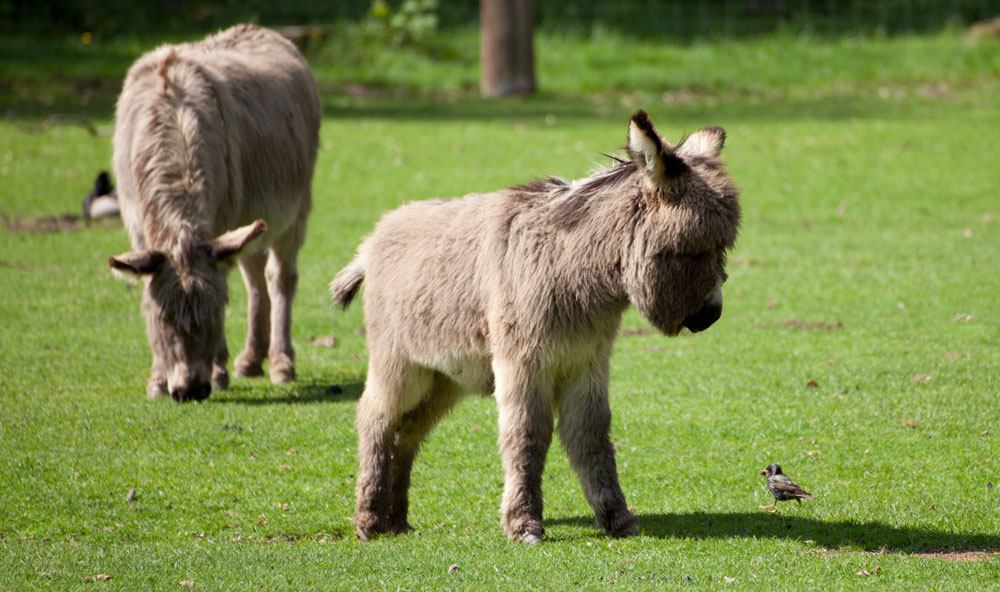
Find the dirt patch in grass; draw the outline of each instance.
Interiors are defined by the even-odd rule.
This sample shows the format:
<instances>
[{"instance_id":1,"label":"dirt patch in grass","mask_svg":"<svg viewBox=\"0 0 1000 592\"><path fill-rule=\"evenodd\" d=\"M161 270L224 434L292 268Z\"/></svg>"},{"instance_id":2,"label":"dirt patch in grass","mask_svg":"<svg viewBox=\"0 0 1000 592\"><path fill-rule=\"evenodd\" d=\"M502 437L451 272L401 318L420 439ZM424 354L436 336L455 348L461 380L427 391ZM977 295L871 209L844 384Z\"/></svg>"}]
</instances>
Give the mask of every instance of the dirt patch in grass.
<instances>
[{"instance_id":1,"label":"dirt patch in grass","mask_svg":"<svg viewBox=\"0 0 1000 592\"><path fill-rule=\"evenodd\" d=\"M985 561L995 557L1000 557L1000 551L994 550L989 551L983 550L967 550L965 551L931 551L911 554L914 557L936 559L945 561L964 562L974 562Z\"/></svg>"},{"instance_id":2,"label":"dirt patch in grass","mask_svg":"<svg viewBox=\"0 0 1000 592\"><path fill-rule=\"evenodd\" d=\"M229 542L237 543L246 541L247 542L269 545L286 544L294 544L306 542L314 542L325 543L330 541L343 539L345 535L341 532L336 530L328 532L318 532L311 535L305 535L298 533L280 533L272 535L261 535L259 536L251 535L246 536L239 534L219 540L224 543ZM217 542L201 534L197 538L213 543Z\"/></svg>"},{"instance_id":3,"label":"dirt patch in grass","mask_svg":"<svg viewBox=\"0 0 1000 592\"><path fill-rule=\"evenodd\" d=\"M817 548L810 552L817 554L827 556L844 553L862 555L901 555L909 557L955 562L981 562L996 558L1000 559L1000 549L975 549L953 550L949 551L937 550L910 553L889 551L884 549L873 551L851 551L826 548Z\"/></svg>"},{"instance_id":4,"label":"dirt patch in grass","mask_svg":"<svg viewBox=\"0 0 1000 592\"><path fill-rule=\"evenodd\" d=\"M76 232L93 228L113 228L121 226L120 218L106 218L99 220L88 220L79 215L63 214L59 216L23 217L18 216L10 217L0 214L0 219L8 232L13 232L35 234L65 233Z\"/></svg>"}]
</instances>

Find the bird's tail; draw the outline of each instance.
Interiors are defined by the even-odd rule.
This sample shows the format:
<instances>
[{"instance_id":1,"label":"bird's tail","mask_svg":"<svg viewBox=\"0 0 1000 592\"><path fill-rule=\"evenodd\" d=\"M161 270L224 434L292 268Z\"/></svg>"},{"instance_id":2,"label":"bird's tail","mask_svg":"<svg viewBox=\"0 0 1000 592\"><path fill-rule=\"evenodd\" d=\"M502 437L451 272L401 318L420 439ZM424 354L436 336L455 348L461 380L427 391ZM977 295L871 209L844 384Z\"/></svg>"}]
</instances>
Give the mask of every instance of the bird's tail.
<instances>
[{"instance_id":1,"label":"bird's tail","mask_svg":"<svg viewBox=\"0 0 1000 592\"><path fill-rule=\"evenodd\" d=\"M354 299L365 277L364 260L364 256L360 253L344 268L338 273L330 284L329 288L335 304L342 309L346 309Z\"/></svg>"}]
</instances>

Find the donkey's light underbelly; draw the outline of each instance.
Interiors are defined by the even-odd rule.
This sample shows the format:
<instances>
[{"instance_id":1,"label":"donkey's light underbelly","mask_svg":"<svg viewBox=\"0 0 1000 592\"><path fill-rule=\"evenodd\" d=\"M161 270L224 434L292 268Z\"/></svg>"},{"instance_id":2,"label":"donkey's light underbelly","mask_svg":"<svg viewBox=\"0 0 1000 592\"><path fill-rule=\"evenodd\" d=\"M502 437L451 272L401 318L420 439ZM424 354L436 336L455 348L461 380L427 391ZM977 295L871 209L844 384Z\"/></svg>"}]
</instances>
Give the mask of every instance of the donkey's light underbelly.
<instances>
[{"instance_id":1,"label":"donkey's light underbelly","mask_svg":"<svg viewBox=\"0 0 1000 592\"><path fill-rule=\"evenodd\" d=\"M494 379L491 361L491 357L487 355L456 355L416 358L416 362L426 367L442 373L451 379L464 390L471 393L490 394L494 391Z\"/></svg>"}]
</instances>

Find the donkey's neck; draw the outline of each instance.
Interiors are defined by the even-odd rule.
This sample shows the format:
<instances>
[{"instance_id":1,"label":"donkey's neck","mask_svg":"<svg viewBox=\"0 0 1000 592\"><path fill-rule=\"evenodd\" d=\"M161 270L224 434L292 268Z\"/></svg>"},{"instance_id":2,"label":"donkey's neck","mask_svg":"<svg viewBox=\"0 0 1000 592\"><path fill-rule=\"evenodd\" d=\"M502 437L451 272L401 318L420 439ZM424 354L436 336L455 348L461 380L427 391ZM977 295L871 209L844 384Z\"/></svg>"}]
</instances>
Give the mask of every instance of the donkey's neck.
<instances>
[{"instance_id":1,"label":"donkey's neck","mask_svg":"<svg viewBox=\"0 0 1000 592\"><path fill-rule=\"evenodd\" d=\"M604 187L588 188L587 183L593 183L593 178L575 182L569 186L567 194L553 200L552 219L556 225L561 261L556 267L562 275L561 281L569 290L568 296L579 302L582 307L600 314L620 315L630 303L622 281L623 257L628 250L639 226L642 210L629 195L635 189L630 186L635 180L623 177Z\"/></svg>"},{"instance_id":2,"label":"donkey's neck","mask_svg":"<svg viewBox=\"0 0 1000 592\"><path fill-rule=\"evenodd\" d=\"M224 169L215 164L219 152L218 139L204 132L206 118L212 117L212 113L197 109L176 97L152 105L146 116L143 140L133 166L136 173L140 205L139 210L146 243L152 248L169 250L177 247L177 237L187 235L196 240L209 240L214 236L216 211L212 206L219 201L212 196L224 189Z\"/></svg>"}]
</instances>

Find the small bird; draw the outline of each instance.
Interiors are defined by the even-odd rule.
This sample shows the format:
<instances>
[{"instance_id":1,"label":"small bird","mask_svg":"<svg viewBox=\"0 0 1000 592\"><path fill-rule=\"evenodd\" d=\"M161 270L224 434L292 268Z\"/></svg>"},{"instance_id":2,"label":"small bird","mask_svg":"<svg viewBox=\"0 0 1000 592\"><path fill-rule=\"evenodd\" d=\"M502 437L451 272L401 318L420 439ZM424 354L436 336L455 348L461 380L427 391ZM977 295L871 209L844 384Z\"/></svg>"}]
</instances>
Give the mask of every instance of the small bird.
<instances>
[{"instance_id":1,"label":"small bird","mask_svg":"<svg viewBox=\"0 0 1000 592\"><path fill-rule=\"evenodd\" d=\"M778 501L784 501L795 499L801 506L801 499L815 499L812 495L808 493L783 473L781 467L777 464L773 463L764 469L759 474L766 475L765 484L775 497L775 502L769 505L760 506L761 509L774 508Z\"/></svg>"}]
</instances>

